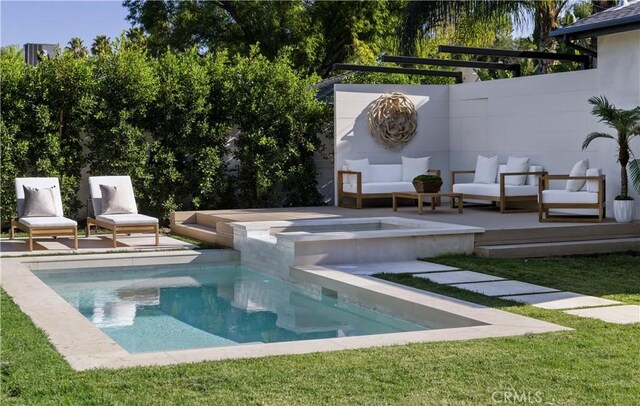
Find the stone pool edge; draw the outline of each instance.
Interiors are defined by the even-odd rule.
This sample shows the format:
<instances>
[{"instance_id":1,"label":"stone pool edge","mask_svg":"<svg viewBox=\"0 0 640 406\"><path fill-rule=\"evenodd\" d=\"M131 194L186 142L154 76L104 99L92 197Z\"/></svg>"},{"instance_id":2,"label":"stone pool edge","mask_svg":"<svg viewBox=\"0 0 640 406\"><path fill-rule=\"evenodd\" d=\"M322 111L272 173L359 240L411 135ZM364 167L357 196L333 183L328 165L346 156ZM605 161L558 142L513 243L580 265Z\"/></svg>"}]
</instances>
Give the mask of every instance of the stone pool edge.
<instances>
[{"instance_id":1,"label":"stone pool edge","mask_svg":"<svg viewBox=\"0 0 640 406\"><path fill-rule=\"evenodd\" d=\"M571 330L565 327L407 287L370 277L353 275L337 270L321 266L298 267L296 279L305 274L311 279L304 281L309 284L313 278L319 278L326 283L331 282L364 288L376 294L396 296L422 306L428 306L489 324L485 325L410 332L287 342L251 344L223 347L131 354L123 349L38 278L31 270L66 269L69 265L90 267L133 266L187 263L221 263L238 261L238 252L231 250L190 251L132 254L107 254L87 255L80 258L58 257L43 257L3 258L0 283L13 300L38 328L42 329L57 350L64 357L74 370L80 371L98 368L117 368L167 365L196 362L283 355L289 355L407 344L411 343L462 340L522 335Z\"/></svg>"}]
</instances>

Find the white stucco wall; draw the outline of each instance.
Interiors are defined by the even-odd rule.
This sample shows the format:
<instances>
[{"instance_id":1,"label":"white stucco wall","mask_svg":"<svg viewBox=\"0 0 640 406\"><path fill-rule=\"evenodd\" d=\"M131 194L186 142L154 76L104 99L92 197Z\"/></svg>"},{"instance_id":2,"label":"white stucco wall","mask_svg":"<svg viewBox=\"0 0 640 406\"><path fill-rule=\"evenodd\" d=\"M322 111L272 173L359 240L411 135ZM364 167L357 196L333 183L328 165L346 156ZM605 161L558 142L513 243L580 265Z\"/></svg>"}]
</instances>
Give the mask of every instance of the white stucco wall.
<instances>
[{"instance_id":1,"label":"white stucco wall","mask_svg":"<svg viewBox=\"0 0 640 406\"><path fill-rule=\"evenodd\" d=\"M591 115L591 106L586 102L591 96L604 95L619 108L631 108L640 105L640 30L598 37L598 69L445 86L335 85L335 140L334 175L346 159L358 159L368 157L371 163L399 163L402 156L432 156L432 167L440 168L445 176L445 190L449 189L447 173L451 169L474 169L477 154L491 155L499 154L501 162L506 162L508 156L529 156L532 164L542 164L549 173L567 174L577 160L588 158L591 167L601 167L607 176L607 209L610 216L613 199L619 192L620 182L615 143L608 140L595 140L587 150L581 151L582 142L588 133L595 131L613 132ZM399 153L386 151L371 138L366 121L369 104L381 94L396 91L407 94L417 106L419 119L418 134L411 144ZM640 196L633 190L629 190L636 199L636 216L640 219ZM635 155L640 158L640 139L636 139L632 145Z\"/></svg>"},{"instance_id":2,"label":"white stucco wall","mask_svg":"<svg viewBox=\"0 0 640 406\"><path fill-rule=\"evenodd\" d=\"M335 99L334 175L343 166L345 160L368 158L371 164L401 163L401 156L414 157L431 156L430 167L440 169L446 174L449 169L449 86L388 85L336 84L334 88ZM413 140L399 152L388 151L372 138L368 126L367 116L371 103L383 94L399 91L409 97L416 107L418 118L417 133Z\"/></svg>"},{"instance_id":3,"label":"white stucco wall","mask_svg":"<svg viewBox=\"0 0 640 406\"><path fill-rule=\"evenodd\" d=\"M640 106L640 30L626 32L604 36L598 38L598 80L599 94L604 95L617 107L626 109ZM616 143L609 140L599 140L593 142L589 150L596 151L602 162L608 162L607 176L608 184L608 199L612 199L618 193L620 181L619 166L616 162L615 157L617 153ZM629 185L629 194L634 196L636 205L636 218L640 219L640 195ZM640 158L640 137L636 137L631 145L636 158ZM611 132L611 129L599 128L604 131Z\"/></svg>"}]
</instances>

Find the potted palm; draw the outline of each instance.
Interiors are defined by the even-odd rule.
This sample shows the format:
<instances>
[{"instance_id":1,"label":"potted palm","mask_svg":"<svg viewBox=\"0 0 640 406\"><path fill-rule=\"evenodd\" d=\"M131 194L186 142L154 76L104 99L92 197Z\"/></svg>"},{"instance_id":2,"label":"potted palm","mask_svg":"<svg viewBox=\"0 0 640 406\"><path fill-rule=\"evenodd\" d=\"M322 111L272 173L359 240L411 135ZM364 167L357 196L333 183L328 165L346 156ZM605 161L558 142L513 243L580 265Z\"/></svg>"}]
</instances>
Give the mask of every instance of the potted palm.
<instances>
[{"instance_id":1,"label":"potted palm","mask_svg":"<svg viewBox=\"0 0 640 406\"><path fill-rule=\"evenodd\" d=\"M617 108L603 96L597 97L593 96L588 101L593 107L591 113L599 118L599 122L604 123L616 131L616 136L601 132L591 132L583 142L582 149L586 149L592 141L598 138L606 138L615 140L618 145L618 160L621 170L621 183L620 194L614 199L614 215L617 222L631 222L634 218L634 200L628 193L628 169L633 187L640 193L640 159L635 158L630 146L630 141L635 137L640 136L640 106L626 110Z\"/></svg>"}]
</instances>

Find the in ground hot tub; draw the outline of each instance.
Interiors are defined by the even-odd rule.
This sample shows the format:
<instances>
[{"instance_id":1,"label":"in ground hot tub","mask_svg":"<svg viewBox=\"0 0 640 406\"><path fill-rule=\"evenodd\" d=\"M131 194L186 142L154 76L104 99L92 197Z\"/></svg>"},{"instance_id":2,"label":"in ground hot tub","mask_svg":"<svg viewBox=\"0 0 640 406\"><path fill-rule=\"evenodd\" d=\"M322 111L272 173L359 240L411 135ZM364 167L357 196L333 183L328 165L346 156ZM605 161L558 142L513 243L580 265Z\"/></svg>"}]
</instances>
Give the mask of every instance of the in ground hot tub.
<instances>
[{"instance_id":1,"label":"in ground hot tub","mask_svg":"<svg viewBox=\"0 0 640 406\"><path fill-rule=\"evenodd\" d=\"M475 238L473 234L485 232L482 228L437 222L425 221L394 217L361 218L250 222L230 223L234 230L234 249L241 251L242 264L249 266L257 266L269 273L288 280L289 266L296 265L386 262L412 260L451 253L469 254L473 252Z\"/></svg>"}]
</instances>

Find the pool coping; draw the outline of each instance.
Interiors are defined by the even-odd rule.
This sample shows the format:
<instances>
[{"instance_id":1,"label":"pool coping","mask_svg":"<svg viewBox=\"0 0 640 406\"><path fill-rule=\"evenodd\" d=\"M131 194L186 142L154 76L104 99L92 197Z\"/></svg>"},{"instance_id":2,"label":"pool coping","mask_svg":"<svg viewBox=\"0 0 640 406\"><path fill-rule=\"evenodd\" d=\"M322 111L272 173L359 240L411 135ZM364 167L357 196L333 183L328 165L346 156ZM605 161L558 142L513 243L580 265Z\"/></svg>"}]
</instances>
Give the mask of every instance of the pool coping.
<instances>
[{"instance_id":1,"label":"pool coping","mask_svg":"<svg viewBox=\"0 0 640 406\"><path fill-rule=\"evenodd\" d=\"M1 259L0 284L38 328L42 329L57 350L75 370L80 371L98 368L117 368L166 365L230 359L300 354L429 342L512 336L571 330L565 327L429 292L424 291L367 276L354 275L324 266L304 266L292 267L292 273L310 284L314 279L324 284L350 285L378 294L397 297L420 306L427 306L488 324L476 326L373 335L272 343L247 344L234 346L131 354L122 348L37 277L32 271L88 266L92 267L133 266L168 264L194 264L235 262L239 257L238 252L231 250L203 250L144 253L100 254L71 258L67 256L7 258Z\"/></svg>"}]
</instances>

